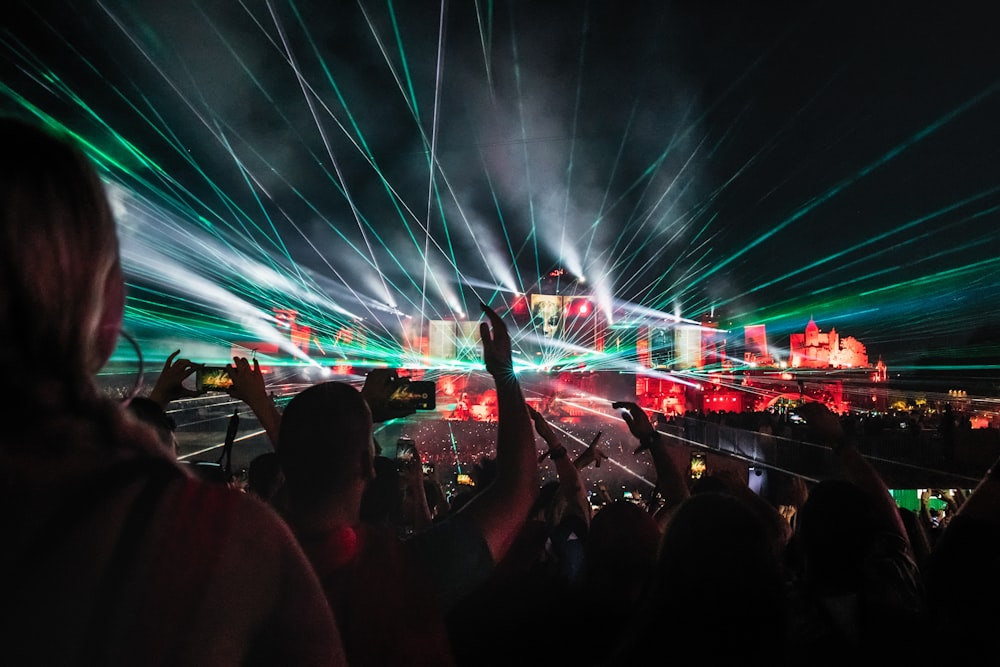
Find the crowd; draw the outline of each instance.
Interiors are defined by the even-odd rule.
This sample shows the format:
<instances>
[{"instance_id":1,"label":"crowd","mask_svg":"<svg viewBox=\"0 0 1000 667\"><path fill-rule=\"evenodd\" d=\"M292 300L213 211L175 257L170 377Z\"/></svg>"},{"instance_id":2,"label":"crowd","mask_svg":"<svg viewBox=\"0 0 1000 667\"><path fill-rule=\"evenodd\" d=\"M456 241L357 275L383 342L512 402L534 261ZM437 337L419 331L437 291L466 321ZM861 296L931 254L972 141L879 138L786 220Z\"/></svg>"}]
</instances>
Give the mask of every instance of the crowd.
<instances>
[{"instance_id":1,"label":"crowd","mask_svg":"<svg viewBox=\"0 0 1000 667\"><path fill-rule=\"evenodd\" d=\"M0 437L0 500L4 503L0 654L5 664L366 665L635 664L639 659L670 663L693 656L701 663L827 664L880 659L989 659L998 616L996 576L1000 552L1000 464L989 471L970 495L953 498L948 520L935 522L930 510L910 514L900 509L840 418L815 402L801 407L811 441L833 450L839 468L811 485L790 476L779 501L753 492L743 477L723 472L692 480L669 453L670 443L633 401L614 404L635 441L634 456L651 460L656 479L655 499L642 505L613 498L595 510L582 488L581 469L602 463L598 449L573 457L544 416L527 405L513 369L510 337L503 319L483 304L482 358L498 395L494 454L477 469L477 484L449 500L424 476L419 457L402 464L374 438L374 425L406 414L387 402L396 379L392 371L371 371L361 390L343 382L321 382L300 392L280 410L269 395L257 363L235 358L230 395L245 402L262 424L274 449L252 464L245 492L201 477L177 461L174 428L163 411L198 365L172 354L149 395L119 400L100 392L94 379L119 337L125 296L114 221L95 168L73 142L20 120L2 119L0 134L0 353L5 367L27 381L16 397L2 404L6 426ZM539 485L538 440L557 471L557 478Z\"/></svg>"}]
</instances>

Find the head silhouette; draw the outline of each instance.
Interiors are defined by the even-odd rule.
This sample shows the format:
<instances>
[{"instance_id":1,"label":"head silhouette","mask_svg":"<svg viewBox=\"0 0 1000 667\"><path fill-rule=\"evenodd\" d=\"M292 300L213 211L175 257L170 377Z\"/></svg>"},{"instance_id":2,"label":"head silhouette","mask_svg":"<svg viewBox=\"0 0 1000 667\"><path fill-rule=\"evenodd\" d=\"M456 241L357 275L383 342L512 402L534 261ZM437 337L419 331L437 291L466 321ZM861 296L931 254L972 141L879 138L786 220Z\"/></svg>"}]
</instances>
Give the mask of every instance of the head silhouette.
<instances>
[{"instance_id":1,"label":"head silhouette","mask_svg":"<svg viewBox=\"0 0 1000 667\"><path fill-rule=\"evenodd\" d=\"M93 165L73 142L18 119L0 118L0 257L0 364L10 376L26 379L28 400L53 402L96 392L94 377L114 350L121 324L124 302L124 286L120 266L116 229L102 183Z\"/></svg>"},{"instance_id":2,"label":"head silhouette","mask_svg":"<svg viewBox=\"0 0 1000 667\"><path fill-rule=\"evenodd\" d=\"M353 488L361 487L374 476L374 453L371 412L361 393L349 384L332 381L313 385L295 396L284 409L280 427L278 453L285 476L289 502L294 506L304 507L333 498Z\"/></svg>"}]
</instances>

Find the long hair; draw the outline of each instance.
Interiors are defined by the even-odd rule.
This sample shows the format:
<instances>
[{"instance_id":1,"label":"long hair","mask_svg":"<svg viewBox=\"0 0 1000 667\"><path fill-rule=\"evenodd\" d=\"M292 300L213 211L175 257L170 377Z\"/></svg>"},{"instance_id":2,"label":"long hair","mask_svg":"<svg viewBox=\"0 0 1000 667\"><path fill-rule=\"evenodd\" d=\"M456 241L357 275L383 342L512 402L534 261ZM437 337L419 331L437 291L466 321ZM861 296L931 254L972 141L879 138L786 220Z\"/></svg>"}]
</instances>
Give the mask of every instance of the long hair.
<instances>
[{"instance_id":1,"label":"long hair","mask_svg":"<svg viewBox=\"0 0 1000 667\"><path fill-rule=\"evenodd\" d=\"M20 382L29 401L64 402L97 397L95 376L111 351L120 321L120 306L110 302L124 299L116 230L102 183L92 163L72 141L16 118L0 118L0 321L0 368Z\"/></svg>"}]
</instances>

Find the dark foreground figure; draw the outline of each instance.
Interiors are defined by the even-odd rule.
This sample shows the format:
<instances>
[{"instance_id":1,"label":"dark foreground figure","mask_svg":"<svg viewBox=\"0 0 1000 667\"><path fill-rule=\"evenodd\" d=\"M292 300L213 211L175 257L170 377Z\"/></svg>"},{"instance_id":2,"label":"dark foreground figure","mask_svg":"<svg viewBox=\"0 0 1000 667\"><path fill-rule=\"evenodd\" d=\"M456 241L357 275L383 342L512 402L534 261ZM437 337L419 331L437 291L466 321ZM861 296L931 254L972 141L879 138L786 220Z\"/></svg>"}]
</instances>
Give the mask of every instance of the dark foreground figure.
<instances>
[{"instance_id":1,"label":"dark foreground figure","mask_svg":"<svg viewBox=\"0 0 1000 667\"><path fill-rule=\"evenodd\" d=\"M159 441L154 429L98 390L95 377L115 347L121 325L125 293L115 227L101 182L91 163L70 142L13 119L0 120L0 368L20 382L18 392L1 403L3 429L0 433L0 533L5 541L0 556L0 663L10 665L292 665L346 664L338 630L317 579L287 526L269 506L237 491L192 479Z\"/></svg>"}]
</instances>

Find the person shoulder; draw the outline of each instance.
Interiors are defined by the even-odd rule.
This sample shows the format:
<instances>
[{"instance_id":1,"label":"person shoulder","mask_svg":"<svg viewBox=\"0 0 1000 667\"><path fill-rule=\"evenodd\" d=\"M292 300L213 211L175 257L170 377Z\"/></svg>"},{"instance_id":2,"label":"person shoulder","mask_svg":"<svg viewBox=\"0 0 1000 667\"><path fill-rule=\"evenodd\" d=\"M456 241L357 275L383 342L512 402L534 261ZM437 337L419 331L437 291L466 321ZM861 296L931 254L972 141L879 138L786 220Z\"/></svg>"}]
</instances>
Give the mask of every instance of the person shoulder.
<instances>
[{"instance_id":1,"label":"person shoulder","mask_svg":"<svg viewBox=\"0 0 1000 667\"><path fill-rule=\"evenodd\" d=\"M171 481L169 491L176 514L183 520L203 524L215 528L216 534L240 542L244 548L265 549L287 542L295 543L295 537L288 524L275 508L260 498L223 484L206 481L185 473Z\"/></svg>"}]
</instances>

